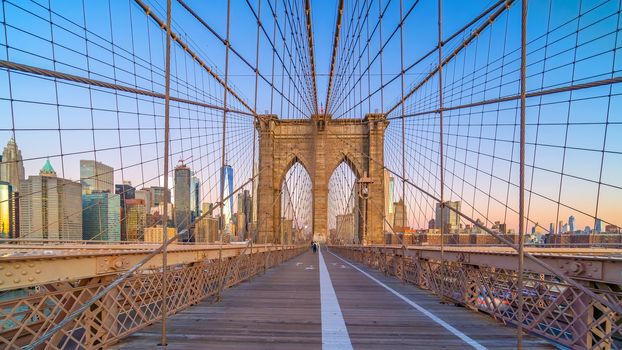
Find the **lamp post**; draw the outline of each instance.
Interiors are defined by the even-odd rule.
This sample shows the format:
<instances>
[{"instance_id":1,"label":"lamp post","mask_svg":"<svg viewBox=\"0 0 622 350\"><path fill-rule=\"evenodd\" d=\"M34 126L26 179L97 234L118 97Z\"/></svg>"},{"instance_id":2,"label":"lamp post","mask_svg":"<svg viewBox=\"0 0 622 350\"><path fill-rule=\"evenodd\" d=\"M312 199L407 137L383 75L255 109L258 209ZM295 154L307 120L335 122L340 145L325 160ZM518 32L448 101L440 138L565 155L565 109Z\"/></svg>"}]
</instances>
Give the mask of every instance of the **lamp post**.
<instances>
[{"instance_id":1,"label":"lamp post","mask_svg":"<svg viewBox=\"0 0 622 350\"><path fill-rule=\"evenodd\" d=\"M358 181L358 192L359 198L363 199L363 208L362 212L363 220L363 232L362 243L363 245L367 244L367 202L369 198L369 185L374 182L368 176L367 172L365 172L363 177Z\"/></svg>"}]
</instances>

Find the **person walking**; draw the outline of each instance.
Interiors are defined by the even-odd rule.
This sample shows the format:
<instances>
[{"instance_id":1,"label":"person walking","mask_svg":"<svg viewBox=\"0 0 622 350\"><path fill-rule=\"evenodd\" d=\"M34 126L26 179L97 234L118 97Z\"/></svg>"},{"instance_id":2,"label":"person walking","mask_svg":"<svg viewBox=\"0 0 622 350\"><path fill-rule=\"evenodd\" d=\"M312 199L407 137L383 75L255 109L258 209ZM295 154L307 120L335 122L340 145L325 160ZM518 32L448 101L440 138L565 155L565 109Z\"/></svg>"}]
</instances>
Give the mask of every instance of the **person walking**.
<instances>
[{"instance_id":1,"label":"person walking","mask_svg":"<svg viewBox=\"0 0 622 350\"><path fill-rule=\"evenodd\" d=\"M314 255L317 251L317 244L318 243L314 242L312 244L312 248Z\"/></svg>"}]
</instances>

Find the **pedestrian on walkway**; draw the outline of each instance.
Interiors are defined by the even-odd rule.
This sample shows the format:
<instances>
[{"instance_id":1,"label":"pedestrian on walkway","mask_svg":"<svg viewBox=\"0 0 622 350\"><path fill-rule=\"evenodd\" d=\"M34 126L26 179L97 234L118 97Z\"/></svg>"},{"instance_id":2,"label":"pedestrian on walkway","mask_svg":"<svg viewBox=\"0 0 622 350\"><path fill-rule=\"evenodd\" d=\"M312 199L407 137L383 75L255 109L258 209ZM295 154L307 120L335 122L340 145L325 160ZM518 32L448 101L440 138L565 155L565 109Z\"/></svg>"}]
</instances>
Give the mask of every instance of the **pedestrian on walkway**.
<instances>
[{"instance_id":1,"label":"pedestrian on walkway","mask_svg":"<svg viewBox=\"0 0 622 350\"><path fill-rule=\"evenodd\" d=\"M312 249L314 254L316 253L317 249L317 244L318 243L314 242L312 244Z\"/></svg>"}]
</instances>

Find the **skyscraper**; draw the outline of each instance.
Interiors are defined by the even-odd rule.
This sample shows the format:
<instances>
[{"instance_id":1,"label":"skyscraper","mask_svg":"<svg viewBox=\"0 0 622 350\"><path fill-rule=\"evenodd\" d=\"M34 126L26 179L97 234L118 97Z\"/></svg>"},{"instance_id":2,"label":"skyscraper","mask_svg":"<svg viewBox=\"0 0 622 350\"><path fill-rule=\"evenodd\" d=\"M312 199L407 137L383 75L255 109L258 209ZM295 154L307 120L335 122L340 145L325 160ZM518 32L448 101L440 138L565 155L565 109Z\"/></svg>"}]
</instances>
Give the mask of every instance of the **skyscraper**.
<instances>
[{"instance_id":1,"label":"skyscraper","mask_svg":"<svg viewBox=\"0 0 622 350\"><path fill-rule=\"evenodd\" d=\"M246 239L247 233L249 233L252 211L252 198L249 190L245 190L242 192L238 193L237 206L238 220L237 224L238 228L238 233L241 239ZM244 222L239 222L241 218Z\"/></svg>"},{"instance_id":2,"label":"skyscraper","mask_svg":"<svg viewBox=\"0 0 622 350\"><path fill-rule=\"evenodd\" d=\"M195 230L196 234L195 241L203 243L213 242L218 239L219 231L219 220L216 218L210 216L206 216L198 220L196 224Z\"/></svg>"},{"instance_id":3,"label":"skyscraper","mask_svg":"<svg viewBox=\"0 0 622 350\"><path fill-rule=\"evenodd\" d=\"M115 191L114 193L118 194L121 198L121 200L132 199L136 198L135 197L135 193L136 191L134 187L132 186L130 181L124 181L123 184L116 184L115 187Z\"/></svg>"},{"instance_id":4,"label":"skyscraper","mask_svg":"<svg viewBox=\"0 0 622 350\"><path fill-rule=\"evenodd\" d=\"M443 223L447 232L448 231L458 230L460 227L460 217L454 210L449 209L452 208L460 212L461 208L461 201L446 201L442 211L443 219ZM440 203L436 203L436 210L435 227L440 229L441 221L441 208Z\"/></svg>"},{"instance_id":5,"label":"skyscraper","mask_svg":"<svg viewBox=\"0 0 622 350\"><path fill-rule=\"evenodd\" d=\"M602 231L602 220L600 219L596 219L595 226L595 233L601 233Z\"/></svg>"},{"instance_id":6,"label":"skyscraper","mask_svg":"<svg viewBox=\"0 0 622 350\"><path fill-rule=\"evenodd\" d=\"M32 176L21 182L19 206L20 214L20 236L29 238L82 240L82 186L78 183L58 177L48 159L37 176Z\"/></svg>"},{"instance_id":7,"label":"skyscraper","mask_svg":"<svg viewBox=\"0 0 622 350\"><path fill-rule=\"evenodd\" d=\"M165 191L164 187L156 186L151 186L150 190L152 197L152 201L151 205L152 207L157 206L164 202L164 197ZM171 193L169 189L168 192L168 198L167 202L170 203L171 201Z\"/></svg>"},{"instance_id":8,"label":"skyscraper","mask_svg":"<svg viewBox=\"0 0 622 350\"><path fill-rule=\"evenodd\" d=\"M223 173L221 177L221 188L223 195L223 199L229 197L224 206L223 207L223 212L222 212L225 228L231 219L234 212L233 208L234 204L234 199L232 195L234 190L233 185L233 179L234 175L233 173L233 169L230 165L226 165L223 169Z\"/></svg>"},{"instance_id":9,"label":"skyscraper","mask_svg":"<svg viewBox=\"0 0 622 350\"><path fill-rule=\"evenodd\" d=\"M408 224L407 217L407 213L406 206L403 199L401 199L394 204L394 216L393 229L396 233L401 232L402 233L406 231Z\"/></svg>"},{"instance_id":10,"label":"skyscraper","mask_svg":"<svg viewBox=\"0 0 622 350\"><path fill-rule=\"evenodd\" d=\"M384 213L386 221L384 223L384 230L387 232L391 232L391 227L394 223L395 208L394 207L394 191L395 183L394 178L386 168L384 171L384 192L385 198ZM359 199L357 194L353 198L357 204ZM398 226L402 226L401 222Z\"/></svg>"},{"instance_id":11,"label":"skyscraper","mask_svg":"<svg viewBox=\"0 0 622 350\"><path fill-rule=\"evenodd\" d=\"M574 233L575 229L575 217L571 215L568 220L569 230L570 232L568 233Z\"/></svg>"},{"instance_id":12,"label":"skyscraper","mask_svg":"<svg viewBox=\"0 0 622 350\"><path fill-rule=\"evenodd\" d=\"M25 180L25 172L23 164L21 152L18 147L14 139L10 138L6 146L3 151L0 161L0 180L8 183L12 185L15 192L18 192L20 187L21 181Z\"/></svg>"},{"instance_id":13,"label":"skyscraper","mask_svg":"<svg viewBox=\"0 0 622 350\"><path fill-rule=\"evenodd\" d=\"M169 203L167 205L167 215L168 217L165 221L162 216L164 212L164 203L161 203L157 206L152 206L149 212L151 215L154 223L158 225L162 225L163 220L167 227L175 227L174 218L174 208L173 204Z\"/></svg>"},{"instance_id":14,"label":"skyscraper","mask_svg":"<svg viewBox=\"0 0 622 350\"><path fill-rule=\"evenodd\" d=\"M190 199L191 201L190 206L192 213L192 222L201 215L201 206L200 208L201 200L200 191L201 185L201 181L193 174L191 181L191 188Z\"/></svg>"},{"instance_id":15,"label":"skyscraper","mask_svg":"<svg viewBox=\"0 0 622 350\"><path fill-rule=\"evenodd\" d=\"M83 240L100 240L119 241L121 238L121 220L120 199L119 195L96 191L82 195L82 218Z\"/></svg>"},{"instance_id":16,"label":"skyscraper","mask_svg":"<svg viewBox=\"0 0 622 350\"><path fill-rule=\"evenodd\" d=\"M84 192L88 194L88 191L107 191L112 194L115 193L114 174L114 169L111 167L100 162L92 160L80 160L80 179L82 183Z\"/></svg>"},{"instance_id":17,"label":"skyscraper","mask_svg":"<svg viewBox=\"0 0 622 350\"><path fill-rule=\"evenodd\" d=\"M120 230L120 240L126 240L127 236L125 210L125 203L127 199L135 199L135 188L132 186L130 181L124 181L124 184L115 184L115 192L120 198L120 223L121 221Z\"/></svg>"},{"instance_id":18,"label":"skyscraper","mask_svg":"<svg viewBox=\"0 0 622 350\"><path fill-rule=\"evenodd\" d=\"M182 161L175 167L174 174L175 208L175 224L178 233L182 233L182 231L188 228L191 222L191 197L190 193L191 189L191 170ZM179 237L182 241L188 241L192 235L188 232Z\"/></svg>"},{"instance_id":19,"label":"skyscraper","mask_svg":"<svg viewBox=\"0 0 622 350\"><path fill-rule=\"evenodd\" d=\"M135 241L144 240L144 229L146 220L146 216L145 205L144 200L138 199L128 199L125 204L126 218L125 216L126 223L127 241Z\"/></svg>"},{"instance_id":20,"label":"skyscraper","mask_svg":"<svg viewBox=\"0 0 622 350\"><path fill-rule=\"evenodd\" d=\"M16 213L16 193L13 186L9 183L4 181L0 181L0 237L5 238L14 238L18 237L18 225L17 221L19 217Z\"/></svg>"},{"instance_id":21,"label":"skyscraper","mask_svg":"<svg viewBox=\"0 0 622 350\"><path fill-rule=\"evenodd\" d=\"M135 193L134 197L135 199L139 199L144 201L145 208L147 213L149 213L153 204L152 196L152 192L149 188L144 188L140 190L136 190Z\"/></svg>"}]
</instances>

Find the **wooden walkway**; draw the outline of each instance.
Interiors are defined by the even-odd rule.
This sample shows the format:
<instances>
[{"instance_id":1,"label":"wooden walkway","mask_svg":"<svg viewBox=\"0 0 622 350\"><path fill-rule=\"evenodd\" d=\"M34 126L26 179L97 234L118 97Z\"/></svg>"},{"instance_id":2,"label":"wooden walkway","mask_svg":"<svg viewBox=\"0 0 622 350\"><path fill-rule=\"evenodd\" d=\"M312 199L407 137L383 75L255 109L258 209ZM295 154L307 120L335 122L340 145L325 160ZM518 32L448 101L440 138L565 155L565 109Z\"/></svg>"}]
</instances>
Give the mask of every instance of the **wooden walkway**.
<instances>
[{"instance_id":1,"label":"wooden walkway","mask_svg":"<svg viewBox=\"0 0 622 350\"><path fill-rule=\"evenodd\" d=\"M324 349L340 348L350 349L512 349L516 347L516 329L506 327L483 314L450 305L440 304L436 297L413 286L403 284L397 280L357 264L349 264L323 249L323 257L328 273L320 273L319 254L306 253L268 271L265 275L223 292L223 300L218 303L203 302L168 319L168 349L321 349L324 337ZM130 336L113 348L120 349L143 349L158 348L161 324L157 323ZM523 346L528 349L555 349L552 345L541 339L527 335ZM331 308L331 297L326 294L328 281L332 283L334 302L339 312ZM338 327L340 319L348 330L341 333L330 328Z\"/></svg>"}]
</instances>

